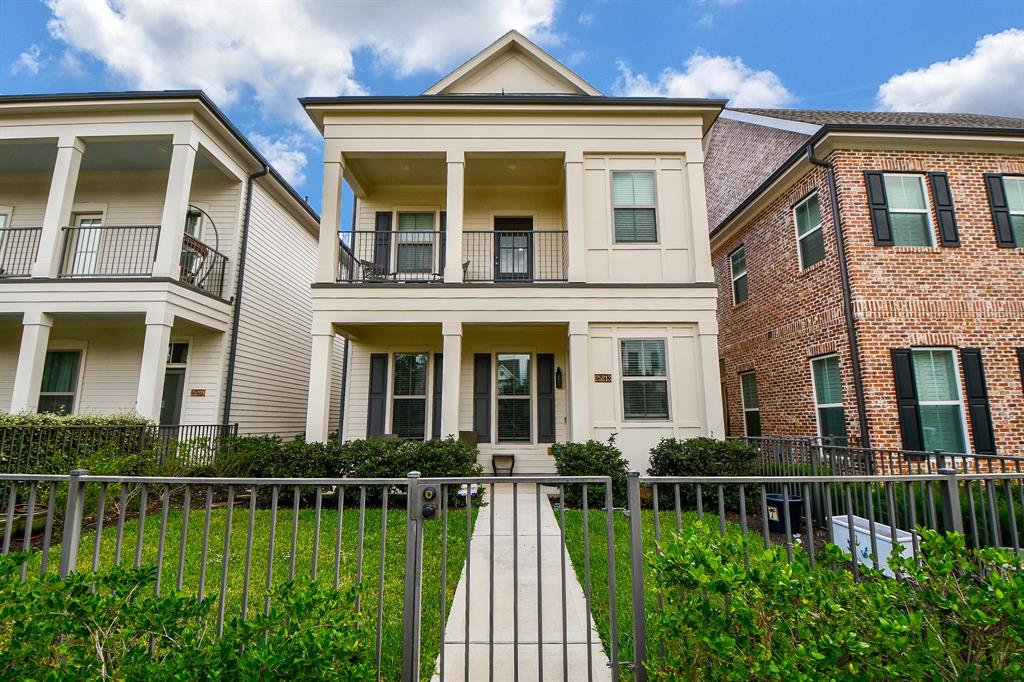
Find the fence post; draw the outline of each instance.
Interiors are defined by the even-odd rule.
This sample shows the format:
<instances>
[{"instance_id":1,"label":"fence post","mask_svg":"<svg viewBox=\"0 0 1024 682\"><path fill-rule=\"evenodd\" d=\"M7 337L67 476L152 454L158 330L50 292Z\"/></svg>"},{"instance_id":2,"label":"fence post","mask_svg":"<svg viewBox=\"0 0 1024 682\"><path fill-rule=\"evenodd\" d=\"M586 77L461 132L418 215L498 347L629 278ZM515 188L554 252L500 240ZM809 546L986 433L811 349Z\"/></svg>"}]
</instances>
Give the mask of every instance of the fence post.
<instances>
[{"instance_id":1,"label":"fence post","mask_svg":"<svg viewBox=\"0 0 1024 682\"><path fill-rule=\"evenodd\" d=\"M407 491L406 556L404 583L402 677L403 682L418 682L420 667L420 640L422 581L422 527L423 517L421 512L423 502L419 483L420 473L415 471L408 473Z\"/></svg>"},{"instance_id":2,"label":"fence post","mask_svg":"<svg viewBox=\"0 0 1024 682\"><path fill-rule=\"evenodd\" d=\"M88 475L89 471L85 469L75 469L70 472L59 563L59 573L62 578L67 576L77 565L77 561L84 504L85 483L80 480L81 476Z\"/></svg>"},{"instance_id":3,"label":"fence post","mask_svg":"<svg viewBox=\"0 0 1024 682\"><path fill-rule=\"evenodd\" d=\"M946 532L955 531L964 534L964 529L960 503L959 486L957 479L957 472L955 468L944 466L937 471L946 478L940 486L940 492L942 511L943 528ZM943 462L941 453L937 452L937 461Z\"/></svg>"},{"instance_id":4,"label":"fence post","mask_svg":"<svg viewBox=\"0 0 1024 682\"><path fill-rule=\"evenodd\" d=\"M633 629L634 651L634 681L639 682L647 682L646 661L647 656L646 635L646 618L643 565L642 524L639 472L631 471L628 475L628 512L630 523L630 531L629 535L630 545Z\"/></svg>"}]
</instances>

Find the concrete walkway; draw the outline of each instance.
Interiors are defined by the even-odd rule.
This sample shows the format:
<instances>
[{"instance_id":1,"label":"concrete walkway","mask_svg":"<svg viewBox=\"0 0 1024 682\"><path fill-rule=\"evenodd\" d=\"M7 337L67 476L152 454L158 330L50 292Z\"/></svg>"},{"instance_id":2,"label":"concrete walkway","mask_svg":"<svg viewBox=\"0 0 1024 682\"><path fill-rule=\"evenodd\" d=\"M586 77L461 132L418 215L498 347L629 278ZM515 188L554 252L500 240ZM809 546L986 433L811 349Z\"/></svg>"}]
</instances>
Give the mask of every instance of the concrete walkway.
<instances>
[{"instance_id":1,"label":"concrete walkway","mask_svg":"<svg viewBox=\"0 0 1024 682\"><path fill-rule=\"evenodd\" d=\"M546 494L540 496L541 630L538 626L538 519L534 484L519 484L517 494L518 526L513 536L513 491L511 482L495 485L494 499L481 509L473 531L470 552L470 577L467 581L465 566L456 590L444 637L445 681L466 682L466 589L470 591L468 658L470 681L491 680L490 640L490 561L492 536L494 541L494 642L493 679L502 682L515 680L515 662L518 658L518 679L524 682L539 679L538 664L543 657L543 675L546 680L563 680L563 620L562 559L564 554L566 575L565 604L565 648L568 654L568 679L574 681L611 681L610 669L594 624L587 616L584 592L561 542L559 526ZM518 657L514 653L515 617L514 546L518 551ZM587 635L590 630L592 676L588 678ZM495 519L492 529L492 504Z\"/></svg>"}]
</instances>

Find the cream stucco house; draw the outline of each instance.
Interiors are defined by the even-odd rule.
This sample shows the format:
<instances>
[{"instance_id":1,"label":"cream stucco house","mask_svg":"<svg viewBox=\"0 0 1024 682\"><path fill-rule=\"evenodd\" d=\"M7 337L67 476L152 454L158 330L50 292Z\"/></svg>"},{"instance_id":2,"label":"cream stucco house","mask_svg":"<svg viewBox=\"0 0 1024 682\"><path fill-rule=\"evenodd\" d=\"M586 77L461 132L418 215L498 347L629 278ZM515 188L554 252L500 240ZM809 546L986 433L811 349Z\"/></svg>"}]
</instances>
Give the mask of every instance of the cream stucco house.
<instances>
[{"instance_id":1,"label":"cream stucco house","mask_svg":"<svg viewBox=\"0 0 1024 682\"><path fill-rule=\"evenodd\" d=\"M608 438L612 433L633 465L645 470L649 448L663 436L724 435L717 360L716 288L710 260L701 139L722 108L724 101L607 97L517 32L510 32L418 96L309 98L301 101L325 138L323 200L317 273L312 296L313 332L307 437L327 439L338 380L344 382L343 438L389 435L426 439L458 434L477 440L488 471L493 453L514 453L516 473L553 471L548 442ZM356 194L353 231L338 234L340 190L343 179ZM343 378L331 371L337 355L335 334L347 338L350 348Z\"/></svg>"},{"instance_id":2,"label":"cream stucco house","mask_svg":"<svg viewBox=\"0 0 1024 682\"><path fill-rule=\"evenodd\" d=\"M309 363L310 287L316 272L318 218L201 91L0 97L0 411L63 411L93 415L133 411L160 423L195 425L238 422L243 432L301 433L305 427Z\"/></svg>"}]
</instances>

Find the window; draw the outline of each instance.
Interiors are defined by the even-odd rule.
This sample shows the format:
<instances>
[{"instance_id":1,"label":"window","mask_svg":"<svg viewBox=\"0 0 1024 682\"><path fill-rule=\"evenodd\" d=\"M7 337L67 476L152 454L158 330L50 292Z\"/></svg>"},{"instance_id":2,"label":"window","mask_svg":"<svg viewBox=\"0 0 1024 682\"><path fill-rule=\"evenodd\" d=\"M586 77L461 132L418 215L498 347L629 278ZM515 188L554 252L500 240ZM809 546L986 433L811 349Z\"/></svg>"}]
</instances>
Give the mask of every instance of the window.
<instances>
[{"instance_id":1,"label":"window","mask_svg":"<svg viewBox=\"0 0 1024 682\"><path fill-rule=\"evenodd\" d=\"M930 215L923 176L910 174L885 174L884 181L894 246L934 246Z\"/></svg>"},{"instance_id":2,"label":"window","mask_svg":"<svg viewBox=\"0 0 1024 682\"><path fill-rule=\"evenodd\" d=\"M664 420L669 418L667 374L665 344L665 340L639 339L621 340L622 387L623 395L623 412L625 420L648 419Z\"/></svg>"},{"instance_id":3,"label":"window","mask_svg":"<svg viewBox=\"0 0 1024 682\"><path fill-rule=\"evenodd\" d=\"M497 441L502 442L517 441L528 442L532 439L531 418L531 358L530 354L506 353L498 353L497 361Z\"/></svg>"},{"instance_id":4,"label":"window","mask_svg":"<svg viewBox=\"0 0 1024 682\"><path fill-rule=\"evenodd\" d=\"M741 383L742 404L744 417L745 435L749 437L761 437L761 424L757 381L755 372L745 372L740 375Z\"/></svg>"},{"instance_id":5,"label":"window","mask_svg":"<svg viewBox=\"0 0 1024 682\"><path fill-rule=\"evenodd\" d=\"M167 364L178 364L183 365L187 363L189 347L188 342L171 342L168 347Z\"/></svg>"},{"instance_id":6,"label":"window","mask_svg":"<svg viewBox=\"0 0 1024 682\"><path fill-rule=\"evenodd\" d=\"M839 364L837 354L811 359L812 377L815 399L816 414L819 436L832 439L833 444L841 446L847 445L847 435L843 407Z\"/></svg>"},{"instance_id":7,"label":"window","mask_svg":"<svg viewBox=\"0 0 1024 682\"><path fill-rule=\"evenodd\" d=\"M48 351L46 355L38 405L38 411L47 413L70 414L74 411L81 355L81 351Z\"/></svg>"},{"instance_id":8,"label":"window","mask_svg":"<svg viewBox=\"0 0 1024 682\"><path fill-rule=\"evenodd\" d=\"M423 440L425 436L426 414L427 371L428 354L423 353L395 353L394 360L393 401L392 414L392 433L403 439Z\"/></svg>"},{"instance_id":9,"label":"window","mask_svg":"<svg viewBox=\"0 0 1024 682\"><path fill-rule=\"evenodd\" d=\"M734 305L744 302L748 299L748 284L747 269L745 259L745 248L741 246L734 251L730 256L733 300Z\"/></svg>"},{"instance_id":10,"label":"window","mask_svg":"<svg viewBox=\"0 0 1024 682\"><path fill-rule=\"evenodd\" d=\"M429 212L422 213L399 213L398 218L397 253L396 270L400 272L417 273L429 273L433 271L434 214Z\"/></svg>"},{"instance_id":11,"label":"window","mask_svg":"<svg viewBox=\"0 0 1024 682\"><path fill-rule=\"evenodd\" d=\"M653 171L613 171L612 176L612 197L616 243L657 243L655 184L655 175Z\"/></svg>"},{"instance_id":12,"label":"window","mask_svg":"<svg viewBox=\"0 0 1024 682\"><path fill-rule=\"evenodd\" d=\"M958 453L966 452L966 431L959 379L954 352L950 349L914 349L911 353L918 401L924 451L939 450Z\"/></svg>"},{"instance_id":13,"label":"window","mask_svg":"<svg viewBox=\"0 0 1024 682\"><path fill-rule=\"evenodd\" d=\"M1014 238L1017 248L1024 248L1024 177L1002 176L1009 211L1011 228Z\"/></svg>"},{"instance_id":14,"label":"window","mask_svg":"<svg viewBox=\"0 0 1024 682\"><path fill-rule=\"evenodd\" d=\"M70 272L75 275L86 275L94 273L101 234L102 216L96 215L83 216L78 216L76 222L77 230L73 260Z\"/></svg>"},{"instance_id":15,"label":"window","mask_svg":"<svg viewBox=\"0 0 1024 682\"><path fill-rule=\"evenodd\" d=\"M823 260L825 256L822 227L818 195L815 193L797 205L795 209L800 269L805 269Z\"/></svg>"}]
</instances>

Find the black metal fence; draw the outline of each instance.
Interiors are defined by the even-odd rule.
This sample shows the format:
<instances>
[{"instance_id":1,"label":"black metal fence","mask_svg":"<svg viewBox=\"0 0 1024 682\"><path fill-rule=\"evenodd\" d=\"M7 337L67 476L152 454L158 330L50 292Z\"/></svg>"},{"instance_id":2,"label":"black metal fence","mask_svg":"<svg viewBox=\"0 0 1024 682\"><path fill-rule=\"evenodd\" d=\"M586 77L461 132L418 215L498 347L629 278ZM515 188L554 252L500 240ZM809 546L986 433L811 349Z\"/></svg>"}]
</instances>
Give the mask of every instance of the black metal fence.
<instances>
[{"instance_id":1,"label":"black metal fence","mask_svg":"<svg viewBox=\"0 0 1024 682\"><path fill-rule=\"evenodd\" d=\"M517 230L513 231L464 231L464 280L470 282L548 282L567 281L568 255L568 231L551 231Z\"/></svg>"},{"instance_id":2,"label":"black metal fence","mask_svg":"<svg viewBox=\"0 0 1024 682\"><path fill-rule=\"evenodd\" d=\"M124 276L144 277L151 276L160 234L160 225L115 226L111 225L90 226L71 226L62 228L64 233L60 273L62 277L78 278Z\"/></svg>"},{"instance_id":3,"label":"black metal fence","mask_svg":"<svg viewBox=\"0 0 1024 682\"><path fill-rule=\"evenodd\" d=\"M440 231L355 231L342 234L342 240L349 248L351 255L345 259L351 263L346 273L348 281L363 282L421 282L442 281L445 264L445 233Z\"/></svg>"},{"instance_id":4,"label":"black metal fence","mask_svg":"<svg viewBox=\"0 0 1024 682\"><path fill-rule=\"evenodd\" d=\"M32 267L36 259L42 227L27 227L15 228L0 228L0 277L27 277L31 275Z\"/></svg>"},{"instance_id":5,"label":"black metal fence","mask_svg":"<svg viewBox=\"0 0 1024 682\"><path fill-rule=\"evenodd\" d=\"M226 269L228 260L226 256L198 239L187 234L183 238L182 250L180 258L180 281L198 288L217 297L223 297Z\"/></svg>"}]
</instances>

